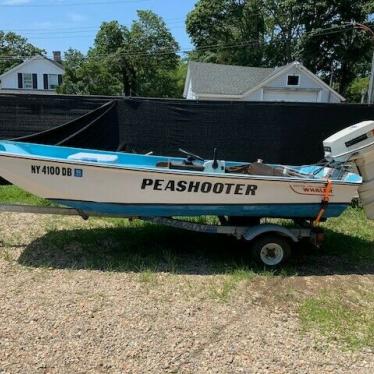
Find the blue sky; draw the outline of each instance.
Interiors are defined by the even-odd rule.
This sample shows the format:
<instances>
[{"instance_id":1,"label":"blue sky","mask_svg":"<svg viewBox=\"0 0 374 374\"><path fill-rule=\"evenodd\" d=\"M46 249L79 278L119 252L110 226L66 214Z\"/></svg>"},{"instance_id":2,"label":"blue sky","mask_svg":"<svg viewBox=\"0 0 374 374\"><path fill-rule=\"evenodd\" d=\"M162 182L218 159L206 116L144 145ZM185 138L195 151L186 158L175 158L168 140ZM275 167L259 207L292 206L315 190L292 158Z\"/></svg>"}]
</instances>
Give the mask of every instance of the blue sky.
<instances>
[{"instance_id":1,"label":"blue sky","mask_svg":"<svg viewBox=\"0 0 374 374\"><path fill-rule=\"evenodd\" d=\"M150 9L163 18L182 49L191 49L191 43L185 31L185 16L193 7L196 0L83 0L0 0L0 30L13 31L26 37L31 43L46 50L49 56L53 50L65 51L70 47L78 49L85 53L92 44L96 33L102 21L118 20L122 25L130 25L136 14L136 9Z\"/></svg>"}]
</instances>

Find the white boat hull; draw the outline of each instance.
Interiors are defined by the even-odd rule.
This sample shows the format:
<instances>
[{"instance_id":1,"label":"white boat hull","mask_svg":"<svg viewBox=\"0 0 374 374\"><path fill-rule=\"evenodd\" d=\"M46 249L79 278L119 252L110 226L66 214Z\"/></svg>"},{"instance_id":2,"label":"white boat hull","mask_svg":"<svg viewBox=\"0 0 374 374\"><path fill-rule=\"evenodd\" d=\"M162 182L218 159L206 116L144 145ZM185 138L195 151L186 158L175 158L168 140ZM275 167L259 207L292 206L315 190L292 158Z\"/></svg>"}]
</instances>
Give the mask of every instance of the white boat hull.
<instances>
[{"instance_id":1,"label":"white boat hull","mask_svg":"<svg viewBox=\"0 0 374 374\"><path fill-rule=\"evenodd\" d=\"M314 218L318 213L326 182L319 180L301 180L296 178L256 176L233 174L205 174L188 171L160 170L108 165L97 165L81 162L58 161L6 154L0 154L1 176L18 186L34 194L59 203L89 212L108 213L121 216L141 215L146 216L198 215L203 214L266 217L297 217ZM357 192L358 184L337 181L334 185L326 216L337 216L345 209Z\"/></svg>"}]
</instances>

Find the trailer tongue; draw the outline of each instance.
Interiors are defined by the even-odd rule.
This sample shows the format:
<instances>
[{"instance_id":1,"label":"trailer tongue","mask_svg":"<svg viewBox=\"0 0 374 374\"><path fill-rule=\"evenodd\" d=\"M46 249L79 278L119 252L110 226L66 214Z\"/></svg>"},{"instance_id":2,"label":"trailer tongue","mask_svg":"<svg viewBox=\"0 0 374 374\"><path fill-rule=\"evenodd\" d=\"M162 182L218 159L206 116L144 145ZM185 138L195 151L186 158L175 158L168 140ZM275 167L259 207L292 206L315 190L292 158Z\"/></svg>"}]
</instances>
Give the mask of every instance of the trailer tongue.
<instances>
[{"instance_id":1,"label":"trailer tongue","mask_svg":"<svg viewBox=\"0 0 374 374\"><path fill-rule=\"evenodd\" d=\"M337 165L346 165L355 168L363 178L363 182L358 191L366 214L369 219L374 219L374 121L365 121L347 128L333 135L324 141L325 159L330 162L332 166Z\"/></svg>"}]
</instances>

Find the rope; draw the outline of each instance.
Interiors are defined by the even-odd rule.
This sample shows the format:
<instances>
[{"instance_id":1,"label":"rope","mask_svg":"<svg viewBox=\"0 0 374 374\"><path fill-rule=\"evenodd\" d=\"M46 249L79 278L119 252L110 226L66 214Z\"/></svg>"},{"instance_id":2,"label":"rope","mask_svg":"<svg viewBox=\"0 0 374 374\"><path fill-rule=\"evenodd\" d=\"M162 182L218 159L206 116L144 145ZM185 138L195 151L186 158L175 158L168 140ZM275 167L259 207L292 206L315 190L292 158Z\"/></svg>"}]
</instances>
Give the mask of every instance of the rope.
<instances>
[{"instance_id":1,"label":"rope","mask_svg":"<svg viewBox=\"0 0 374 374\"><path fill-rule=\"evenodd\" d=\"M327 208L332 193L333 183L330 179L329 180L328 178L326 187L324 191L323 196L321 203L321 207L319 212L314 222L314 225L318 225L320 222Z\"/></svg>"}]
</instances>

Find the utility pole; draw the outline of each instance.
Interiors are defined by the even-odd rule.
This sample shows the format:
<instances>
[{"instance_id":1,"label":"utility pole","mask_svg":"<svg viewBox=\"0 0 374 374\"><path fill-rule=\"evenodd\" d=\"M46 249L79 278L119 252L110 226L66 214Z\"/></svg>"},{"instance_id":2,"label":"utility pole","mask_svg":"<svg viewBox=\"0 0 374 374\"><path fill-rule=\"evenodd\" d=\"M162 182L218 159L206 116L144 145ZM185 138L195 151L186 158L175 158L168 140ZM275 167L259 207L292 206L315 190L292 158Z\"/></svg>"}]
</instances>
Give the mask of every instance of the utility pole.
<instances>
[{"instance_id":1,"label":"utility pole","mask_svg":"<svg viewBox=\"0 0 374 374\"><path fill-rule=\"evenodd\" d=\"M369 82L368 97L368 104L373 104L374 98L374 90L373 92L374 86L374 51L373 53L372 62L371 73Z\"/></svg>"},{"instance_id":2,"label":"utility pole","mask_svg":"<svg viewBox=\"0 0 374 374\"><path fill-rule=\"evenodd\" d=\"M368 96L368 104L373 104L374 102L374 53L373 51L372 63L370 79L369 83ZM374 32L371 28L366 25L359 23L354 23L353 26L358 29L368 32L371 36L374 44Z\"/></svg>"}]
</instances>

